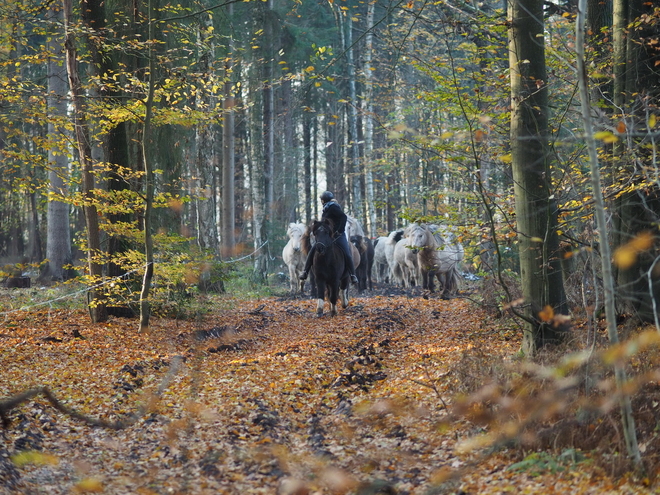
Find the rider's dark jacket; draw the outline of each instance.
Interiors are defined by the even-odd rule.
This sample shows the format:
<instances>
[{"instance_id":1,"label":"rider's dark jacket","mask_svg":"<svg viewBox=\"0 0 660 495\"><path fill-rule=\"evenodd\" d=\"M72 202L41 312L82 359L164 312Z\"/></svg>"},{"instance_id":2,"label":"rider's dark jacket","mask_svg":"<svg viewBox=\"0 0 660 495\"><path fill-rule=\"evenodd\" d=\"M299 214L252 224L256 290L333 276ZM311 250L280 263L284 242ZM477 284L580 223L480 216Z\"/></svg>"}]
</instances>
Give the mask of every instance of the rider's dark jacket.
<instances>
[{"instance_id":1,"label":"rider's dark jacket","mask_svg":"<svg viewBox=\"0 0 660 495\"><path fill-rule=\"evenodd\" d=\"M347 221L347 215L343 211L341 207L335 200L331 200L324 205L322 214L322 218L326 218L332 221L334 229L335 236L344 235Z\"/></svg>"}]
</instances>

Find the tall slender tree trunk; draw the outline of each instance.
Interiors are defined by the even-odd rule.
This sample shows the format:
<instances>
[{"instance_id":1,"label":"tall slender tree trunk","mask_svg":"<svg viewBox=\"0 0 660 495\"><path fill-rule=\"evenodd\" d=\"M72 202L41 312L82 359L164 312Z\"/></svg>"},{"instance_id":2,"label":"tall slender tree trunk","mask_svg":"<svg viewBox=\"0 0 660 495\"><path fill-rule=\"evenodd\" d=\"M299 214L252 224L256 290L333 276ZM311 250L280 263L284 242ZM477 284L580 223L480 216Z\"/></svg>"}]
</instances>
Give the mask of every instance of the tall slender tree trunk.
<instances>
[{"instance_id":1,"label":"tall slender tree trunk","mask_svg":"<svg viewBox=\"0 0 660 495\"><path fill-rule=\"evenodd\" d=\"M263 154L261 158L262 162L262 174L263 190L261 194L253 196L255 212L259 219L259 224L255 226L255 246L256 250L254 276L256 281L260 283L266 282L269 268L268 257L268 249L269 231L272 214L274 194L274 166L275 150L273 64L273 57L272 44L274 32L273 27L273 0L267 0L263 19L264 25L264 35L266 42L271 43L265 50L265 59L263 63L262 92L262 136ZM257 207L258 202L262 203Z\"/></svg>"},{"instance_id":2,"label":"tall slender tree trunk","mask_svg":"<svg viewBox=\"0 0 660 495\"><path fill-rule=\"evenodd\" d=\"M365 186L365 200L367 215L367 230L374 236L377 231L373 171L373 144L374 140L373 111L373 80L372 67L373 45L373 32L374 22L375 2L369 2L367 9L366 25L367 33L365 39L364 67L363 68L365 85L364 108L364 121L365 125L364 136L365 147L364 160Z\"/></svg>"},{"instance_id":3,"label":"tall slender tree trunk","mask_svg":"<svg viewBox=\"0 0 660 495\"><path fill-rule=\"evenodd\" d=\"M349 165L347 166L349 178L349 184L352 194L352 211L355 216L362 217L363 204L362 197L362 173L360 165L358 127L358 103L356 81L356 74L355 51L353 44L353 24L352 17L349 13L346 18L347 69L348 73L349 99L347 112L349 136L348 142L349 146Z\"/></svg>"},{"instance_id":4,"label":"tall slender tree trunk","mask_svg":"<svg viewBox=\"0 0 660 495\"><path fill-rule=\"evenodd\" d=\"M312 205L314 202L314 198L312 198L312 151L311 147L312 139L312 115L311 111L303 110L302 120L303 140L303 171L304 193L304 203L305 207L304 216L304 220L305 224L310 224L312 217ZM309 108L306 104L304 108Z\"/></svg>"},{"instance_id":5,"label":"tall slender tree trunk","mask_svg":"<svg viewBox=\"0 0 660 495\"><path fill-rule=\"evenodd\" d=\"M83 207L87 231L88 269L94 285L90 290L90 314L92 322L96 323L106 321L108 316L101 289L96 286L102 279L102 265L99 260L101 249L97 207L95 203L94 190L95 186L90 142L87 129L83 99L84 95L78 71L78 62L74 36L71 29L72 11L72 5L71 0L63 0L64 25L65 29L65 48L68 77L73 103L74 118L76 141L82 172L82 190L85 202Z\"/></svg>"},{"instance_id":6,"label":"tall slender tree trunk","mask_svg":"<svg viewBox=\"0 0 660 495\"><path fill-rule=\"evenodd\" d=\"M41 275L45 279L61 281L66 279L64 266L72 262L72 255L70 233L70 208L68 202L61 200L67 197L68 191L65 180L68 176L68 162L66 154L57 151L51 146L48 153L48 168L49 190L47 213L47 234L46 255L48 262ZM56 124L57 120L65 119L67 114L67 77L63 45L64 33L51 33L48 44L49 59L48 64L48 96L47 100L49 117L48 122L48 135L53 139L59 140L65 131L63 127ZM61 21L63 16L61 6L54 4L51 8L53 19Z\"/></svg>"},{"instance_id":7,"label":"tall slender tree trunk","mask_svg":"<svg viewBox=\"0 0 660 495\"><path fill-rule=\"evenodd\" d=\"M139 333L148 333L150 328L150 306L149 297L154 271L154 250L152 228L154 191L155 189L153 168L150 150L152 145L151 140L153 103L155 88L155 51L154 47L155 39L155 24L153 4L153 0L148 1L148 14L149 24L148 37L149 47L148 54L149 58L147 82L148 88L147 98L145 102L145 113L141 146L143 160L145 192L144 217L143 223L145 256L145 269L140 296L140 316Z\"/></svg>"},{"instance_id":8,"label":"tall slender tree trunk","mask_svg":"<svg viewBox=\"0 0 660 495\"><path fill-rule=\"evenodd\" d=\"M563 333L539 317L540 310L549 304L555 312L566 314L567 310L564 293L560 261L558 257L557 208L552 197L550 158L548 151L548 96L544 41L543 0L509 0L508 6L509 26L509 52L512 106L511 117L511 145L521 277L524 302L523 315L526 321L522 349L529 357L547 343L561 341Z\"/></svg>"},{"instance_id":9,"label":"tall slender tree trunk","mask_svg":"<svg viewBox=\"0 0 660 495\"><path fill-rule=\"evenodd\" d=\"M299 162L296 158L296 147L294 141L294 108L292 87L291 80L287 79L282 81L281 90L281 111L277 121L283 122L283 148L281 153L281 157L283 185L282 190L283 216L284 224L298 221L299 186L298 179Z\"/></svg>"},{"instance_id":10,"label":"tall slender tree trunk","mask_svg":"<svg viewBox=\"0 0 660 495\"><path fill-rule=\"evenodd\" d=\"M200 248L209 250L215 253L218 249L218 223L216 217L216 191L215 170L217 161L214 134L210 122L204 122L197 125L195 136L197 153L195 162L196 166L197 196L196 200L197 220L197 242ZM213 62L215 58L215 53L213 42L207 39L208 28L212 26L212 18L208 15L202 15L200 19L201 26L198 32L199 48L204 50L199 61L200 69L210 76L213 72ZM212 96L198 96L196 101L201 112L209 108L213 108Z\"/></svg>"},{"instance_id":11,"label":"tall slender tree trunk","mask_svg":"<svg viewBox=\"0 0 660 495\"><path fill-rule=\"evenodd\" d=\"M235 110L235 98L233 92L233 74L232 59L234 51L233 33L230 33L228 54L226 58L223 109L223 158L222 181L222 217L221 252L223 259L233 256L235 249L235 134L234 116ZM229 4L227 13L230 23L230 30L233 30L233 4Z\"/></svg>"},{"instance_id":12,"label":"tall slender tree trunk","mask_svg":"<svg viewBox=\"0 0 660 495\"><path fill-rule=\"evenodd\" d=\"M610 247L602 186L598 156L591 118L591 108L589 95L588 78L585 64L584 41L584 16L587 6L586 0L579 0L576 24L576 45L579 89L585 133L590 160L591 183L595 200L595 214L599 236L601 254L603 281L605 296L605 308L609 340L612 345L619 343L616 321L615 299ZM616 385L620 396L620 406L624 438L628 454L636 466L641 466L641 455L638 444L634 418L630 398L624 390L627 380L624 364L617 361L614 365Z\"/></svg>"}]
</instances>

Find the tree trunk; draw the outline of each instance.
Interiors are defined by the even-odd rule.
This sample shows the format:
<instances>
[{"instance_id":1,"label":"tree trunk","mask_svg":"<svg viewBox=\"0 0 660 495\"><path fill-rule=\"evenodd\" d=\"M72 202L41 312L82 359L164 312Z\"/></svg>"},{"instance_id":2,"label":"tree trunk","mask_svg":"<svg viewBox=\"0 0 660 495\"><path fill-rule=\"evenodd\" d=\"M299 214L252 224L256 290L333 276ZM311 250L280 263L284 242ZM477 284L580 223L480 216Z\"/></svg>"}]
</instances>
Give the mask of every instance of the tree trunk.
<instances>
[{"instance_id":1,"label":"tree trunk","mask_svg":"<svg viewBox=\"0 0 660 495\"><path fill-rule=\"evenodd\" d=\"M373 45L373 35L375 2L369 2L367 9L367 32L365 40L365 44L364 67L363 67L365 86L364 107L365 113L364 117L365 125L364 137L365 147L364 159L365 181L365 199L367 215L367 229L373 237L377 232L373 174L372 170L373 156L373 83L372 65Z\"/></svg>"},{"instance_id":2,"label":"tree trunk","mask_svg":"<svg viewBox=\"0 0 660 495\"><path fill-rule=\"evenodd\" d=\"M87 232L88 267L93 286L90 290L90 314L92 322L97 323L107 320L107 313L101 290L95 286L102 281L102 266L98 259L101 252L100 235L97 210L93 190L95 189L90 142L87 130L83 100L84 95L78 72L78 63L74 37L70 27L71 25L72 7L71 0L63 0L63 4L65 35L65 47L68 78L73 102L74 120L76 140L82 172L82 190L85 202L83 208L85 217Z\"/></svg>"},{"instance_id":3,"label":"tree trunk","mask_svg":"<svg viewBox=\"0 0 660 495\"><path fill-rule=\"evenodd\" d=\"M145 104L145 112L142 141L142 151L144 171L145 195L144 223L145 269L140 296L140 316L139 333L149 333L150 311L149 295L154 272L153 240L152 229L153 205L155 184L154 183L154 173L150 155L151 141L151 123L155 84L155 51L153 47L154 40L154 18L152 0L149 0L148 9L149 28L148 39L150 43L149 53L148 92Z\"/></svg>"},{"instance_id":4,"label":"tree trunk","mask_svg":"<svg viewBox=\"0 0 660 495\"><path fill-rule=\"evenodd\" d=\"M216 183L215 178L216 152L214 135L210 122L201 122L196 127L195 131L196 151L196 176L197 188L195 201L197 213L197 242L200 248L216 253L218 249L218 223L216 217ZM202 28L198 30L199 46L210 45L200 56L199 65L201 70L210 76L213 71L213 63L215 56L213 42L205 38L208 27L212 27L212 19L207 15L203 15L200 21ZM202 112L209 108L213 108L212 95L201 95L197 97L196 102Z\"/></svg>"},{"instance_id":5,"label":"tree trunk","mask_svg":"<svg viewBox=\"0 0 660 495\"><path fill-rule=\"evenodd\" d=\"M561 341L563 333L539 317L540 310L549 304L556 313L567 313L558 253L557 222L557 208L552 197L550 158L547 147L548 139L548 95L544 43L543 0L515 0L509 3L509 46L512 107L511 116L511 146L521 275L524 304L523 315L526 322L522 350L530 357L539 348L548 343Z\"/></svg>"},{"instance_id":6,"label":"tree trunk","mask_svg":"<svg viewBox=\"0 0 660 495\"><path fill-rule=\"evenodd\" d=\"M233 92L233 77L232 58L234 54L234 45L233 38L230 33L229 46L229 52L226 58L225 67L225 76L223 110L223 158L222 181L222 219L221 252L223 259L233 256L235 249L235 141L234 137L235 127L234 123L235 103ZM231 22L233 18L233 5L229 3L227 14Z\"/></svg>"},{"instance_id":7,"label":"tree trunk","mask_svg":"<svg viewBox=\"0 0 660 495\"><path fill-rule=\"evenodd\" d=\"M361 217L363 204L362 199L362 176L359 157L358 118L358 104L356 84L356 68L353 41L353 24L352 17L350 14L346 16L346 28L347 62L349 93L348 106L347 110L349 137L348 141L349 147L349 158L347 168L348 176L352 178L349 182L349 186L352 193L352 211L355 216Z\"/></svg>"},{"instance_id":8,"label":"tree trunk","mask_svg":"<svg viewBox=\"0 0 660 495\"><path fill-rule=\"evenodd\" d=\"M601 253L603 281L605 296L605 308L609 340L612 345L619 343L616 321L614 282L612 271L610 246L607 232L608 232L598 157L598 152L596 147L591 119L591 110L588 85L588 78L585 65L584 46L584 13L586 9L586 0L579 0L578 14L576 22L576 45L579 89L585 133L590 160L591 181L595 202L595 215L597 223ZM614 365L617 390L620 396L620 406L624 437L628 454L637 467L641 467L641 457L636 434L634 416L633 418L630 396L623 390L627 383L626 371L623 363L617 361Z\"/></svg>"},{"instance_id":9,"label":"tree trunk","mask_svg":"<svg viewBox=\"0 0 660 495\"><path fill-rule=\"evenodd\" d=\"M630 136L623 135L614 145L613 171L622 171L625 175L614 178L619 181L631 181L637 184L643 180L644 169L657 169L656 158L643 146L638 146L644 138L634 137L634 131L647 128L647 116L656 112L659 93L660 77L654 64L656 59L654 40L658 40L659 28L651 23L641 22L637 29L629 29L629 25L644 15L652 15L653 4L635 0L618 0L613 3L614 126L631 132ZM614 231L612 242L613 247L624 245L644 231L654 231L657 235L660 218L660 184L656 181L653 185L635 189L624 193L616 201L613 209ZM656 275L649 282L648 273L654 262L654 253L641 253L631 266L616 268L616 276L618 292L617 311L621 314L635 315L643 320L654 321L658 315L654 308L659 303L660 281Z\"/></svg>"},{"instance_id":10,"label":"tree trunk","mask_svg":"<svg viewBox=\"0 0 660 495\"><path fill-rule=\"evenodd\" d=\"M106 13L104 0L86 0L84 9L82 9L81 14L87 30L86 43L90 53L92 62L89 66L94 75L100 82L99 86L94 88L95 94L109 104L113 104L120 100L121 96L119 90L113 88L112 84L104 84L104 79L122 71L117 69L116 62L106 48L105 39L108 34L106 27ZM129 152L129 145L127 137L127 122L120 122L109 128L104 138L103 149L109 169L106 176L106 186L111 193L129 189L123 170L137 170L136 160L131 160ZM106 251L108 255L107 276L112 277L122 277L126 272L119 261L127 250L134 247L128 237L119 235L113 232L107 236L107 246ZM123 212L119 213L110 212L106 214L108 223L129 223L134 219L130 213Z\"/></svg>"},{"instance_id":11,"label":"tree trunk","mask_svg":"<svg viewBox=\"0 0 660 495\"><path fill-rule=\"evenodd\" d=\"M255 217L255 257L254 278L257 283L263 283L267 281L268 269L268 251L269 227L272 213L274 193L274 146L275 142L274 113L273 60L272 45L265 50L266 59L263 64L262 91L262 142L263 148L262 162L263 166L261 179L257 182L263 182L263 189L259 195L256 189L253 198ZM272 43L273 37L273 0L268 0L264 14L264 34L266 41ZM257 188L258 184L252 186Z\"/></svg>"},{"instance_id":12,"label":"tree trunk","mask_svg":"<svg viewBox=\"0 0 660 495\"><path fill-rule=\"evenodd\" d=\"M292 84L290 79L286 78L281 85L281 112L277 120L283 122L283 148L281 154L282 173L283 183L281 189L283 191L281 199L283 206L283 225L299 221L298 208L299 199L298 186L299 188L298 180L299 162L296 156L296 148L294 140L294 120L293 118L295 106L293 100Z\"/></svg>"},{"instance_id":13,"label":"tree trunk","mask_svg":"<svg viewBox=\"0 0 660 495\"><path fill-rule=\"evenodd\" d=\"M69 204L62 200L67 197L68 191L64 181L68 174L68 162L66 154L61 152L56 152L56 148L50 146L48 153L49 169L48 167L49 190L47 213L47 234L46 255L48 262L41 275L44 280L62 281L66 278L64 266L72 262L72 256L70 232ZM67 76L63 50L63 33L52 33L49 39L48 46L49 57L48 64L48 96L47 100L49 117L48 122L48 135L53 139L61 138L65 130L54 123L58 120L66 118L67 112ZM54 19L62 20L62 10L54 5L51 10Z\"/></svg>"},{"instance_id":14,"label":"tree trunk","mask_svg":"<svg viewBox=\"0 0 660 495\"><path fill-rule=\"evenodd\" d=\"M309 225L312 219L312 205L314 202L312 195L312 150L311 146L312 140L312 116L311 111L307 111L308 105L304 105L302 117L303 137L303 170L304 192L304 203L305 207L304 216L304 224Z\"/></svg>"}]
</instances>

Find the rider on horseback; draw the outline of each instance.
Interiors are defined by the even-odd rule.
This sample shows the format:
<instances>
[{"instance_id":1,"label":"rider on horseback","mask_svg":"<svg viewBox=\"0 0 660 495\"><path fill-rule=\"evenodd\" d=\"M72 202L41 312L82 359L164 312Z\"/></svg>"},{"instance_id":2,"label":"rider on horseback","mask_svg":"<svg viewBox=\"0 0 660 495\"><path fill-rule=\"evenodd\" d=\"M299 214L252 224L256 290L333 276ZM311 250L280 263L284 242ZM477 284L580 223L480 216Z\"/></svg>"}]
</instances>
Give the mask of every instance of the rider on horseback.
<instances>
[{"instance_id":1,"label":"rider on horseback","mask_svg":"<svg viewBox=\"0 0 660 495\"><path fill-rule=\"evenodd\" d=\"M350 275L351 281L355 285L358 281L355 272L352 255L349 246L347 238L345 234L345 228L347 221L347 217L340 206L334 198L334 194L330 191L326 191L321 194L320 199L323 205L322 219L329 219L333 224L334 228L335 242L341 247L346 259L346 266ZM300 280L306 280L313 261L315 246L312 246L308 254L303 273L299 276Z\"/></svg>"}]
</instances>

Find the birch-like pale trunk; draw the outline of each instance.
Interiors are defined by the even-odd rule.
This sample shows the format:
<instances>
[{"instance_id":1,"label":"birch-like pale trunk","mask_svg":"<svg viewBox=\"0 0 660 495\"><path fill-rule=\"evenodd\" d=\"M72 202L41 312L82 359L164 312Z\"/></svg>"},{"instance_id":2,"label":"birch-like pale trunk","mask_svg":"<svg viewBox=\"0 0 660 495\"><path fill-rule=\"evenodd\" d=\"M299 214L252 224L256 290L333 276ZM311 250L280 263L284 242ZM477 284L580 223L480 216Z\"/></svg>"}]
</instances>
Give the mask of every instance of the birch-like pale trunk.
<instances>
[{"instance_id":1,"label":"birch-like pale trunk","mask_svg":"<svg viewBox=\"0 0 660 495\"><path fill-rule=\"evenodd\" d=\"M235 100L233 92L233 77L232 58L234 54L234 46L233 35L230 33L229 44L229 51L225 63L225 80L224 87L222 140L223 152L222 175L222 205L221 252L223 259L233 256L235 249L235 141L234 137L235 127L234 119L235 107ZM227 13L230 23L233 18L233 4L227 5Z\"/></svg>"},{"instance_id":2,"label":"birch-like pale trunk","mask_svg":"<svg viewBox=\"0 0 660 495\"><path fill-rule=\"evenodd\" d=\"M595 203L595 214L599 236L602 265L602 275L605 299L605 308L608 336L611 344L617 344L619 340L616 319L614 280L612 269L611 255L605 209L605 203L602 191L602 183L600 175L598 155L594 135L591 114L591 109L584 49L585 43L584 29L587 4L586 0L579 0L576 24L576 48L579 89L585 140L587 145L590 162L591 182ZM624 437L628 454L636 466L641 466L641 456L637 440L635 425L630 398L624 390L627 378L624 366L616 360L614 366L617 391L620 397L620 407Z\"/></svg>"},{"instance_id":3,"label":"birch-like pale trunk","mask_svg":"<svg viewBox=\"0 0 660 495\"><path fill-rule=\"evenodd\" d=\"M372 235L376 235L377 225L374 192L374 186L372 166L373 154L373 80L372 67L373 45L373 34L374 22L375 2L373 1L367 5L366 27L364 65L363 69L364 75L365 94L364 99L364 122L365 128L364 133L365 149L364 154L365 192L366 198L365 198L367 217L367 229Z\"/></svg>"},{"instance_id":4,"label":"birch-like pale trunk","mask_svg":"<svg viewBox=\"0 0 660 495\"><path fill-rule=\"evenodd\" d=\"M218 251L218 222L216 216L216 207L217 189L215 169L217 160L215 141L215 134L209 122L204 122L197 125L195 130L196 152L196 172L195 176L196 186L196 198L197 220L196 237L199 247L215 253ZM198 29L199 47L208 46L200 56L199 64L201 70L210 76L213 72L213 65L215 58L214 42L208 39L207 31L213 22L211 16L204 14L200 20L202 28ZM201 94L196 101L199 111L203 112L213 107L213 96Z\"/></svg>"},{"instance_id":5,"label":"birch-like pale trunk","mask_svg":"<svg viewBox=\"0 0 660 495\"><path fill-rule=\"evenodd\" d=\"M256 190L253 199L255 223L254 228L255 252L255 263L253 275L256 282L262 283L267 281L269 263L268 250L269 225L272 219L272 213L274 194L274 162L275 158L274 113L273 60L272 45L264 51L266 59L263 63L262 92L262 146L263 154L261 158L262 162L262 177L254 181L253 188L259 188L259 184L263 183L263 188L260 195ZM264 17L264 25L265 40L273 40L273 0L268 0Z\"/></svg>"},{"instance_id":6,"label":"birch-like pale trunk","mask_svg":"<svg viewBox=\"0 0 660 495\"><path fill-rule=\"evenodd\" d=\"M46 255L48 262L42 274L45 279L60 281L65 280L65 271L64 266L72 262L72 255L70 233L70 207L68 203L59 199L67 196L69 190L64 179L69 176L67 155L63 153L58 153L51 145L48 152L48 168L49 190L47 213L47 238ZM63 32L51 33L48 43L48 94L47 101L49 118L48 123L48 135L53 139L62 138L65 132L64 127L56 123L61 119L65 119L67 114L67 101L66 96L68 91L66 65L63 50ZM54 20L62 18L62 11L58 6L54 6L50 9Z\"/></svg>"},{"instance_id":7,"label":"birch-like pale trunk","mask_svg":"<svg viewBox=\"0 0 660 495\"><path fill-rule=\"evenodd\" d=\"M355 216L361 219L363 209L361 180L362 176L359 157L358 128L358 103L356 85L356 68L353 41L353 23L351 15L346 15L346 33L347 55L347 62L349 93L348 112L347 112L349 136L349 160L348 172L352 180L350 182L352 193L352 211Z\"/></svg>"}]
</instances>

